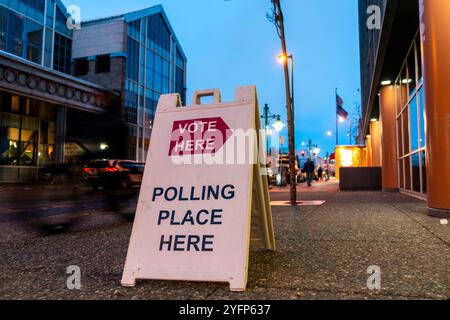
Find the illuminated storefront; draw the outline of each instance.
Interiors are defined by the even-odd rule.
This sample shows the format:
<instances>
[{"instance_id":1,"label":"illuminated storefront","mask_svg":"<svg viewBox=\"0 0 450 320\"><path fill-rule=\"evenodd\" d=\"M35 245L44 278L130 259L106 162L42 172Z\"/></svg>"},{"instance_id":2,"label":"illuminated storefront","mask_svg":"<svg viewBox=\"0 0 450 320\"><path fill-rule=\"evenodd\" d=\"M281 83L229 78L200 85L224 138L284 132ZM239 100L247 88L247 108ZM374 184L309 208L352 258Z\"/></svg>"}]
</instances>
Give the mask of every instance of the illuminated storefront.
<instances>
[{"instance_id":1,"label":"illuminated storefront","mask_svg":"<svg viewBox=\"0 0 450 320\"><path fill-rule=\"evenodd\" d=\"M367 160L367 148L364 146L338 146L335 150L335 161L336 175L336 179L339 180L340 176L340 168L348 168L365 167L368 165Z\"/></svg>"},{"instance_id":2,"label":"illuminated storefront","mask_svg":"<svg viewBox=\"0 0 450 320\"><path fill-rule=\"evenodd\" d=\"M4 181L11 181L20 179L30 179L37 174L35 168L55 162L55 133L56 107L48 103L4 93L0 93L0 136L2 137L0 141L0 178Z\"/></svg>"}]
</instances>

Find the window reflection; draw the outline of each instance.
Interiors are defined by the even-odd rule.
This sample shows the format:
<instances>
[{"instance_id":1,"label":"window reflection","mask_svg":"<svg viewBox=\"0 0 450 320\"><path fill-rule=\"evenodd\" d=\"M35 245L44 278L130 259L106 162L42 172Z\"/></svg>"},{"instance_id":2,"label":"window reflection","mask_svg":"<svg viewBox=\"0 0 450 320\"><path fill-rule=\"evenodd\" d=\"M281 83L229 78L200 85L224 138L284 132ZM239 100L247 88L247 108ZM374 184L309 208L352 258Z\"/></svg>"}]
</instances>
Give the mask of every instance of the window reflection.
<instances>
[{"instance_id":1,"label":"window reflection","mask_svg":"<svg viewBox=\"0 0 450 320\"><path fill-rule=\"evenodd\" d=\"M415 153L411 158L412 168L412 191L417 192L421 192L420 177L420 169L421 169L419 153Z\"/></svg>"},{"instance_id":2,"label":"window reflection","mask_svg":"<svg viewBox=\"0 0 450 320\"><path fill-rule=\"evenodd\" d=\"M426 177L425 154L425 127L426 123L422 79L420 44L419 31L412 45L410 50L406 56L405 61L396 79L397 91L400 96L397 100L397 122L399 165L399 181L401 189L421 193L426 193Z\"/></svg>"},{"instance_id":3,"label":"window reflection","mask_svg":"<svg viewBox=\"0 0 450 320\"><path fill-rule=\"evenodd\" d=\"M127 122L136 126L130 126L129 143L131 143L136 135L133 145L128 147L128 157L138 159L145 153L148 146L156 108L160 94L175 92L179 93L185 104L185 60L176 42L172 37L169 29L160 13L137 20L128 22L127 27L128 40L126 72L126 90L124 102L125 117ZM142 88L138 94L137 87ZM139 123L136 121L139 113ZM140 149L143 145L144 151Z\"/></svg>"},{"instance_id":4,"label":"window reflection","mask_svg":"<svg viewBox=\"0 0 450 320\"><path fill-rule=\"evenodd\" d=\"M417 100L415 96L411 101L410 106L410 131L411 151L413 152L419 149L419 142L418 121L418 115Z\"/></svg>"}]
</instances>

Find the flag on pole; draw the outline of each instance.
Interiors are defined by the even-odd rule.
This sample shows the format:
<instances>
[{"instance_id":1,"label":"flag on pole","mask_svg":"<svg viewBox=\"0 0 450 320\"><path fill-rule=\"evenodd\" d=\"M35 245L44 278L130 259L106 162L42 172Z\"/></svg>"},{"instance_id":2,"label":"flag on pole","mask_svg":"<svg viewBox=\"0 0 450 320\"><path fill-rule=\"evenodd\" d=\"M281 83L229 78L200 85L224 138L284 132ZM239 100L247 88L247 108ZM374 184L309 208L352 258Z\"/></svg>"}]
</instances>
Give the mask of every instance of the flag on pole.
<instances>
[{"instance_id":1,"label":"flag on pole","mask_svg":"<svg viewBox=\"0 0 450 320\"><path fill-rule=\"evenodd\" d=\"M339 117L347 118L349 114L348 113L343 107L343 100L337 93L336 95L336 99L337 111L337 115L341 116Z\"/></svg>"}]
</instances>

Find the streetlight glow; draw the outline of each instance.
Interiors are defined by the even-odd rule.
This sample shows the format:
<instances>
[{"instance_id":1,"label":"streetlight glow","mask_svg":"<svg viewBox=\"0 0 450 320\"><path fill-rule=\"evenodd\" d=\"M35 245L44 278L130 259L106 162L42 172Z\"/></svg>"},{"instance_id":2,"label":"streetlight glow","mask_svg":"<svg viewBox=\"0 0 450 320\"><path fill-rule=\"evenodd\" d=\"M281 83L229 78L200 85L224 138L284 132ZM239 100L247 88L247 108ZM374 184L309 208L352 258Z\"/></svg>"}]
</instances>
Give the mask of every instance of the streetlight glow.
<instances>
[{"instance_id":1,"label":"streetlight glow","mask_svg":"<svg viewBox=\"0 0 450 320\"><path fill-rule=\"evenodd\" d=\"M332 135L332 131L327 131L327 136L331 137Z\"/></svg>"},{"instance_id":2,"label":"streetlight glow","mask_svg":"<svg viewBox=\"0 0 450 320\"><path fill-rule=\"evenodd\" d=\"M287 58L287 56L283 54L279 54L277 57L277 58L279 62L279 63L284 64L286 62Z\"/></svg>"},{"instance_id":3,"label":"streetlight glow","mask_svg":"<svg viewBox=\"0 0 450 320\"><path fill-rule=\"evenodd\" d=\"M105 150L109 148L109 146L105 143L101 143L100 146L100 150L104 151Z\"/></svg>"},{"instance_id":4,"label":"streetlight glow","mask_svg":"<svg viewBox=\"0 0 450 320\"><path fill-rule=\"evenodd\" d=\"M278 132L282 131L284 129L285 125L281 120L279 116L276 121L273 125L273 128Z\"/></svg>"},{"instance_id":5,"label":"streetlight glow","mask_svg":"<svg viewBox=\"0 0 450 320\"><path fill-rule=\"evenodd\" d=\"M341 116L339 116L339 122L343 123L343 121L344 123L346 119L344 118L346 117Z\"/></svg>"},{"instance_id":6,"label":"streetlight glow","mask_svg":"<svg viewBox=\"0 0 450 320\"><path fill-rule=\"evenodd\" d=\"M313 151L316 156L320 153L321 150L319 148L315 148L314 151Z\"/></svg>"}]
</instances>

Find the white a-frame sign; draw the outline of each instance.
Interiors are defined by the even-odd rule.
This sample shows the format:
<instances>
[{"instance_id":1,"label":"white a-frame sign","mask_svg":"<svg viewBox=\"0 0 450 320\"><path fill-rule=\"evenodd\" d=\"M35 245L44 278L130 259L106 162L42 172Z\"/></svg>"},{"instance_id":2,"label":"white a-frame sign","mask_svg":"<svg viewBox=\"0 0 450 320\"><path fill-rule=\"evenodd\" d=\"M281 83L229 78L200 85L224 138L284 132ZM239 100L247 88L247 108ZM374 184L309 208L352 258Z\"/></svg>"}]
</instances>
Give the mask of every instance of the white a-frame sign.
<instances>
[{"instance_id":1,"label":"white a-frame sign","mask_svg":"<svg viewBox=\"0 0 450 320\"><path fill-rule=\"evenodd\" d=\"M265 165L261 161L264 150L260 135L260 116L255 86L237 88L235 102L221 103L220 92L216 90L199 91L195 93L192 107L181 107L178 94L163 95L159 100L138 205L121 284L125 286L134 286L137 279L228 282L232 291L245 291L247 283L250 244L275 251L275 244ZM201 104L201 97L214 96L214 103Z\"/></svg>"}]
</instances>

